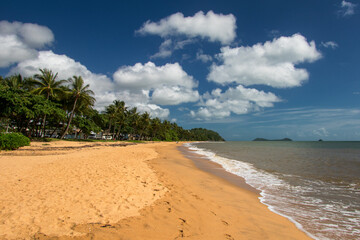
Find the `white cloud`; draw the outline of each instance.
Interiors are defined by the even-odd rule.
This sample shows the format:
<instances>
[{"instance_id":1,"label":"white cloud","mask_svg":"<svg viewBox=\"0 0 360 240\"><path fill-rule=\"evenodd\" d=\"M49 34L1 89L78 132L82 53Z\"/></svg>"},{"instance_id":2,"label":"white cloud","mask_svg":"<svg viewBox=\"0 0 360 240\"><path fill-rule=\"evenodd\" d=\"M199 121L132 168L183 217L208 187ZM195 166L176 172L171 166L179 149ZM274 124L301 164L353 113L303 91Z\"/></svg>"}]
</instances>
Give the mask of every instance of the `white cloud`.
<instances>
[{"instance_id":1,"label":"white cloud","mask_svg":"<svg viewBox=\"0 0 360 240\"><path fill-rule=\"evenodd\" d=\"M235 88L230 88L223 93L221 89L214 89L211 93L207 93L203 95L202 102L201 106L198 111L190 111L191 116L199 120L207 120L215 118L219 119L229 117L231 113L238 114L245 114L253 111L257 111L263 108L268 107L272 107L275 102L279 102L282 100L275 95L275 94L257 90L258 89L246 88L240 85Z\"/></svg>"},{"instance_id":2,"label":"white cloud","mask_svg":"<svg viewBox=\"0 0 360 240\"><path fill-rule=\"evenodd\" d=\"M172 41L171 39L167 39L161 44L159 48L159 52L155 54L150 57L151 59L158 58L165 58L171 56L173 51L172 48Z\"/></svg>"},{"instance_id":3,"label":"white cloud","mask_svg":"<svg viewBox=\"0 0 360 240\"><path fill-rule=\"evenodd\" d=\"M14 36L18 36L20 40L30 47L35 48L41 48L53 42L54 40L54 36L52 32L49 28L37 24L27 23L15 22L11 23L7 21L0 21L0 35L4 36L8 36L10 35Z\"/></svg>"},{"instance_id":4,"label":"white cloud","mask_svg":"<svg viewBox=\"0 0 360 240\"><path fill-rule=\"evenodd\" d=\"M75 75L81 75L85 81L95 93L97 101L95 107L100 110L103 110L105 106L109 105L116 99L124 100L129 107L137 107L140 112L148 111L153 116L165 118L169 115L169 111L153 104L149 104L149 99L148 92L144 91L133 92L119 88L105 75L101 74L95 74L91 72L83 65L64 55L60 55L56 54L51 51L40 51L38 58L22 61L15 67L11 69L10 73L20 73L24 76L32 76L39 72L39 68L47 68L59 73L59 79L67 79Z\"/></svg>"},{"instance_id":5,"label":"white cloud","mask_svg":"<svg viewBox=\"0 0 360 240\"><path fill-rule=\"evenodd\" d=\"M0 67L7 67L14 63L24 60L34 58L37 56L38 52L34 49L29 48L29 47L22 42L14 35L10 35L6 36L0 35Z\"/></svg>"},{"instance_id":6,"label":"white cloud","mask_svg":"<svg viewBox=\"0 0 360 240\"><path fill-rule=\"evenodd\" d=\"M138 90L152 90L163 87L168 87L177 86L182 87L187 89L191 89L197 87L198 83L190 76L186 73L178 63L171 64L169 63L162 66L156 66L153 62L149 62L145 64L138 63L133 66L125 66L120 68L115 72L113 76L115 83L121 87L129 89Z\"/></svg>"},{"instance_id":7,"label":"white cloud","mask_svg":"<svg viewBox=\"0 0 360 240\"><path fill-rule=\"evenodd\" d=\"M301 86L302 83L308 79L309 75L305 69L297 68L294 65L305 62L312 62L319 59L322 55L317 51L314 41L308 42L301 34L295 34L290 37L280 37L272 41L268 41L263 44L259 43L250 47L239 47L235 48L225 47L222 48L218 58L223 61L223 65L213 65L208 76L208 80L223 84L235 83L242 84L246 86L253 85L266 85L279 88Z\"/></svg>"},{"instance_id":8,"label":"white cloud","mask_svg":"<svg viewBox=\"0 0 360 240\"><path fill-rule=\"evenodd\" d=\"M345 1L346 0L343 0L341 3L341 11L340 11L343 16L350 16L354 14L355 14L355 8L357 5L353 3Z\"/></svg>"},{"instance_id":9,"label":"white cloud","mask_svg":"<svg viewBox=\"0 0 360 240\"><path fill-rule=\"evenodd\" d=\"M175 50L182 49L187 45L191 44L197 41L193 39L186 39L184 40L176 40L174 46L175 44L174 48Z\"/></svg>"},{"instance_id":10,"label":"white cloud","mask_svg":"<svg viewBox=\"0 0 360 240\"><path fill-rule=\"evenodd\" d=\"M16 22L0 21L0 67L7 67L15 63L32 58L36 58L38 53L37 49L43 48L45 46L51 44L54 40L54 36L52 32L49 28L35 24L27 23Z\"/></svg>"},{"instance_id":11,"label":"white cloud","mask_svg":"<svg viewBox=\"0 0 360 240\"><path fill-rule=\"evenodd\" d=\"M205 63L207 62L211 62L213 60L212 56L208 55L203 53L203 50L200 49L196 54L196 59L201 61Z\"/></svg>"},{"instance_id":12,"label":"white cloud","mask_svg":"<svg viewBox=\"0 0 360 240\"><path fill-rule=\"evenodd\" d=\"M161 105L176 105L189 102L196 102L199 98L199 94L197 90L194 90L198 83L193 78L186 73L178 63L170 64L166 64L162 66L157 66L151 62L144 64L138 63L133 66L125 66L118 69L113 76L114 81L119 89L129 89L131 93L142 92L146 92L149 103Z\"/></svg>"},{"instance_id":13,"label":"white cloud","mask_svg":"<svg viewBox=\"0 0 360 240\"><path fill-rule=\"evenodd\" d=\"M162 119L167 118L170 114L169 109L163 108L157 105L150 102L149 91L141 90L136 91L132 91L125 89L120 88L113 84L113 91L107 93L100 96L100 100L105 103L102 107L109 105L113 100L118 99L124 101L128 107L133 108L131 107L136 107L140 113L148 112L152 117L158 117ZM99 97L97 96L97 102L99 101Z\"/></svg>"},{"instance_id":14,"label":"white cloud","mask_svg":"<svg viewBox=\"0 0 360 240\"><path fill-rule=\"evenodd\" d=\"M161 119L165 119L169 117L170 113L169 109L164 109L157 105L153 104L144 104L138 103L134 105L137 107L137 108L139 112L147 112L151 114L149 115L153 118L157 117Z\"/></svg>"},{"instance_id":15,"label":"white cloud","mask_svg":"<svg viewBox=\"0 0 360 240\"><path fill-rule=\"evenodd\" d=\"M184 35L191 38L198 37L208 39L213 42L218 41L224 44L229 44L236 38L236 18L231 14L227 15L219 14L215 14L212 10L205 14L201 10L193 16L186 17L181 13L176 13L158 21L160 22L155 22L147 21L137 32L144 34L152 34L159 35L162 37Z\"/></svg>"},{"instance_id":16,"label":"white cloud","mask_svg":"<svg viewBox=\"0 0 360 240\"><path fill-rule=\"evenodd\" d=\"M171 56L175 50L183 49L185 46L195 42L193 39L180 40L178 39L170 40L172 39L167 39L160 45L159 50L160 51L150 57L151 59L162 58L166 58Z\"/></svg>"},{"instance_id":17,"label":"white cloud","mask_svg":"<svg viewBox=\"0 0 360 240\"><path fill-rule=\"evenodd\" d=\"M332 41L327 41L329 42L321 42L321 46L325 47L326 48L330 48L334 49L338 47L338 44L336 42Z\"/></svg>"},{"instance_id":18,"label":"white cloud","mask_svg":"<svg viewBox=\"0 0 360 240\"><path fill-rule=\"evenodd\" d=\"M176 86L172 86L174 87L164 87L155 89L151 97L153 103L161 105L178 105L182 103L189 102L195 102L199 100L199 95L198 91L187 88Z\"/></svg>"},{"instance_id":19,"label":"white cloud","mask_svg":"<svg viewBox=\"0 0 360 240\"><path fill-rule=\"evenodd\" d=\"M136 91L131 91L118 86L109 78L106 75L93 73L80 63L65 55L60 55L56 54L51 51L40 51L37 58L22 61L15 67L11 69L10 74L19 73L25 76L32 76L37 73L39 73L39 68L47 68L58 74L58 79L67 79L79 74L95 93L97 101L95 107L100 110L104 110L104 107L112 103L116 99L124 100L129 107L137 107L140 112L148 111L154 117L166 118L169 114L169 110L161 108L162 107L150 103L149 91L139 89Z\"/></svg>"},{"instance_id":20,"label":"white cloud","mask_svg":"<svg viewBox=\"0 0 360 240\"><path fill-rule=\"evenodd\" d=\"M105 97L107 92L111 91L113 85L110 79L106 75L100 74L95 74L88 70L85 66L69 57L65 55L60 55L56 54L51 51L40 51L37 57L32 59L25 60L21 62L16 66L11 69L10 74L19 73L25 76L32 76L38 73L40 68L45 68L50 69L54 72L59 74L58 77L60 79L67 79L72 77L75 75L80 75L88 85L89 83L91 88L95 92L97 99L97 106L104 106L108 103L113 101L115 99L109 99Z\"/></svg>"}]
</instances>

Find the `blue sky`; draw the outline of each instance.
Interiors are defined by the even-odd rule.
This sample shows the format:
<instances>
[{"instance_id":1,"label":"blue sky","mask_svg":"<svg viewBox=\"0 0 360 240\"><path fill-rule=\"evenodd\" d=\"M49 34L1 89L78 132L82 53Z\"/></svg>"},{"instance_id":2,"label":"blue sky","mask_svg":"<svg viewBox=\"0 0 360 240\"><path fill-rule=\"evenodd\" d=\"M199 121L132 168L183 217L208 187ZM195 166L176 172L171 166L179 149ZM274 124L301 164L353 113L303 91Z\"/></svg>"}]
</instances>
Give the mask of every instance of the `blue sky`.
<instances>
[{"instance_id":1,"label":"blue sky","mask_svg":"<svg viewBox=\"0 0 360 240\"><path fill-rule=\"evenodd\" d=\"M11 1L5 0L0 2L0 74L4 76L14 73L32 75L40 68L50 68L65 79L75 75L82 75L96 93L97 103L96 108L100 110L116 99L124 100L129 106L135 106L141 111L148 111L154 116L174 121L185 128L204 127L217 131L228 140L250 140L256 137L277 138L289 137L295 140L360 140L360 70L359 66L360 60L360 4L359 0L275 1L68 1Z\"/></svg>"}]
</instances>

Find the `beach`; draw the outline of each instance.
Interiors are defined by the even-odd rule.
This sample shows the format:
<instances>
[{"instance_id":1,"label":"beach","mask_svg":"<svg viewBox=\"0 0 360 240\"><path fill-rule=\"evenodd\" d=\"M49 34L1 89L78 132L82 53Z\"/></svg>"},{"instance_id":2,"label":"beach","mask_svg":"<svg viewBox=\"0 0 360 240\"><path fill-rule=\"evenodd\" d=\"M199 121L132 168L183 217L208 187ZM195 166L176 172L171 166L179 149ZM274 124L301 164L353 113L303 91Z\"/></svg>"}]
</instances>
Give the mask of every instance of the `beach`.
<instances>
[{"instance_id":1,"label":"beach","mask_svg":"<svg viewBox=\"0 0 360 240\"><path fill-rule=\"evenodd\" d=\"M101 142L101 143L56 141L47 143L32 143L30 147L24 147L14 152L0 152L0 239L176 239L180 238L197 239L311 239L287 219L270 211L266 206L260 203L256 190L235 183L220 176L200 169L178 149L183 143L150 143L142 144ZM206 168L220 168L217 164Z\"/></svg>"}]
</instances>

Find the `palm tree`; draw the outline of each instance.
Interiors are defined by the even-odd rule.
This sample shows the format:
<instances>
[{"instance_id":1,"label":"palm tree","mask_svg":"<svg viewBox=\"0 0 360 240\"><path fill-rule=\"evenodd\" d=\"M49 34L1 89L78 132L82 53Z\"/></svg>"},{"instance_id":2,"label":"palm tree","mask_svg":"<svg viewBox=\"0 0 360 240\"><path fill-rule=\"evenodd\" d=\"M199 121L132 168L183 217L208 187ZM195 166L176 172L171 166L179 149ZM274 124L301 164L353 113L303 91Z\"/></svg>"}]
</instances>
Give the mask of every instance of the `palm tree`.
<instances>
[{"instance_id":1,"label":"palm tree","mask_svg":"<svg viewBox=\"0 0 360 240\"><path fill-rule=\"evenodd\" d=\"M57 80L58 73L54 74L51 70L47 69L40 69L38 70L42 73L40 74L36 74L34 75L34 79L29 79L29 83L35 87L32 91L34 93L41 94L45 94L47 101L50 97L54 97L57 94L62 93L65 91L60 87L67 81L65 80ZM43 122L42 125L44 136L45 134L46 115L46 113L43 118Z\"/></svg>"},{"instance_id":2,"label":"palm tree","mask_svg":"<svg viewBox=\"0 0 360 240\"><path fill-rule=\"evenodd\" d=\"M135 136L138 132L138 130L140 123L140 116L138 112L137 113L137 109L138 108L134 107L133 108L129 110L128 114L130 119L130 123L133 130L132 132Z\"/></svg>"},{"instance_id":3,"label":"palm tree","mask_svg":"<svg viewBox=\"0 0 360 240\"><path fill-rule=\"evenodd\" d=\"M115 123L114 127L113 140L115 136L116 123L117 125L118 123L118 130L116 134L116 137L119 137L122 125L124 124L125 118L125 113L127 109L127 107L125 107L125 103L124 101L114 100L113 103L114 103L115 111Z\"/></svg>"},{"instance_id":4,"label":"palm tree","mask_svg":"<svg viewBox=\"0 0 360 240\"><path fill-rule=\"evenodd\" d=\"M153 141L154 139L158 134L159 136L159 131L161 127L161 121L157 116L155 119L151 119L151 136Z\"/></svg>"},{"instance_id":5,"label":"palm tree","mask_svg":"<svg viewBox=\"0 0 360 240\"><path fill-rule=\"evenodd\" d=\"M24 86L24 81L23 77L19 74L15 75L13 75L7 78L6 81L7 79L7 84L10 88L14 89L18 89L22 88L23 84Z\"/></svg>"},{"instance_id":6,"label":"palm tree","mask_svg":"<svg viewBox=\"0 0 360 240\"><path fill-rule=\"evenodd\" d=\"M73 76L73 79L68 79L71 83L71 91L73 98L74 96L74 101L72 111L71 111L67 126L61 138L62 140L68 131L75 112L76 107L78 102L79 102L84 106L86 107L93 106L95 102L95 98L93 97L94 93L93 91L89 89L89 84L85 85L84 86L84 81L81 76Z\"/></svg>"},{"instance_id":7,"label":"palm tree","mask_svg":"<svg viewBox=\"0 0 360 240\"><path fill-rule=\"evenodd\" d=\"M116 113L116 109L114 104L109 104L111 105L107 106L105 111L109 120L109 126L107 131L107 135L108 133L110 136L113 121L114 121Z\"/></svg>"},{"instance_id":8,"label":"palm tree","mask_svg":"<svg viewBox=\"0 0 360 240\"><path fill-rule=\"evenodd\" d=\"M31 92L39 94L45 94L47 100L51 97L54 97L56 94L63 93L63 89L61 86L66 82L68 81L64 80L57 80L58 73L54 74L51 70L45 69L40 69L38 70L42 73L40 74L35 74L33 79L30 80L31 84L35 86L35 89Z\"/></svg>"},{"instance_id":9,"label":"palm tree","mask_svg":"<svg viewBox=\"0 0 360 240\"><path fill-rule=\"evenodd\" d=\"M147 112L146 112L141 115L141 126L140 139L142 139L144 135L146 135L148 129L150 125L150 114Z\"/></svg>"}]
</instances>

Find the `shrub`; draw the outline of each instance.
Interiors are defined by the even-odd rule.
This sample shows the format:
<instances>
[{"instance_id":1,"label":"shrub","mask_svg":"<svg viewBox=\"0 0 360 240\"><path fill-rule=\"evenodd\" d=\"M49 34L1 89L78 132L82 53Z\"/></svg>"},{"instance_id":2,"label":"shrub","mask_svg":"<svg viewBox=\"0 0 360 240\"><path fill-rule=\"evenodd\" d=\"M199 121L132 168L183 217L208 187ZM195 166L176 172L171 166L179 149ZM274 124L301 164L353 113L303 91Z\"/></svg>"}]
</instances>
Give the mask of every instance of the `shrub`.
<instances>
[{"instance_id":1,"label":"shrub","mask_svg":"<svg viewBox=\"0 0 360 240\"><path fill-rule=\"evenodd\" d=\"M29 138L28 138L23 135L19 133L11 133L7 134L0 134L0 150L13 150L23 146L28 146L30 145L30 141Z\"/></svg>"}]
</instances>

